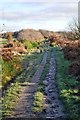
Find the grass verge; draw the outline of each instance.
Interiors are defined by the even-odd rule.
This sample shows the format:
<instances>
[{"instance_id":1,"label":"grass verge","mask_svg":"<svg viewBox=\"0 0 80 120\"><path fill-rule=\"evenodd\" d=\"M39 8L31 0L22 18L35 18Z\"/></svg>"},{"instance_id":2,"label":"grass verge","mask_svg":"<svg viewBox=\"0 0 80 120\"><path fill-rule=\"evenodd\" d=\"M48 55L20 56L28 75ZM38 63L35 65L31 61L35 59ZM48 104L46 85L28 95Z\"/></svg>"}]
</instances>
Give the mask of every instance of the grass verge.
<instances>
[{"instance_id":1,"label":"grass verge","mask_svg":"<svg viewBox=\"0 0 80 120\"><path fill-rule=\"evenodd\" d=\"M2 114L2 118L3 117L7 116L5 115L9 116L11 114L12 110L13 108L14 110L15 105L19 98L19 95L21 87L17 81L16 83L12 84L11 87L7 90L5 95L4 98L0 99L2 100L2 112L1 110Z\"/></svg>"},{"instance_id":2,"label":"grass verge","mask_svg":"<svg viewBox=\"0 0 80 120\"><path fill-rule=\"evenodd\" d=\"M75 93L79 92L77 91L79 90L75 89L77 85L78 87L79 82L74 78L70 75L68 73L68 68L70 64L70 61L66 60L63 55L63 52L58 49L59 48L54 48L55 50L55 54L57 63L57 67L56 80L58 87L60 95L61 98L63 102L65 107L69 114L69 118L73 120L79 120L80 116L80 97L75 95Z\"/></svg>"}]
</instances>

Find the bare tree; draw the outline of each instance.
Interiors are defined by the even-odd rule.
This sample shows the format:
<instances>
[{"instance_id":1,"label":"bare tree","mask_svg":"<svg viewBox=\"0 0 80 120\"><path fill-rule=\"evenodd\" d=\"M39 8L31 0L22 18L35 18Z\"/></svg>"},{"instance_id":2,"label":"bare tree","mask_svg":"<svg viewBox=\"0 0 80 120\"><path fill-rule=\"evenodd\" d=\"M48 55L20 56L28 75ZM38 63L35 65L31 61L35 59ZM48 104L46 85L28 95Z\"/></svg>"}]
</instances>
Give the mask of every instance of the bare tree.
<instances>
[{"instance_id":1,"label":"bare tree","mask_svg":"<svg viewBox=\"0 0 80 120\"><path fill-rule=\"evenodd\" d=\"M69 28L71 32L70 36L69 34L68 37L69 38L73 40L79 40L80 38L80 26L77 20L73 19L73 22L69 24Z\"/></svg>"}]
</instances>

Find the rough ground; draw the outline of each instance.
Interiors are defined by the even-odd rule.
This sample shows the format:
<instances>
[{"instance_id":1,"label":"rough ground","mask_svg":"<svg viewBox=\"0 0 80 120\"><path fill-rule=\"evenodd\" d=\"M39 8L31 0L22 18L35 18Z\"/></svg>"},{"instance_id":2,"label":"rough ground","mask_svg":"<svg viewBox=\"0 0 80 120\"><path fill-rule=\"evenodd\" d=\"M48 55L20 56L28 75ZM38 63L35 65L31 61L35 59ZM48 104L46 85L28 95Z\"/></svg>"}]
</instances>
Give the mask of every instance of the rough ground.
<instances>
[{"instance_id":1,"label":"rough ground","mask_svg":"<svg viewBox=\"0 0 80 120\"><path fill-rule=\"evenodd\" d=\"M23 91L20 95L20 98L18 103L16 107L13 112L11 117L15 118L19 118L17 117L22 118L26 118L35 117L35 115L32 111L33 106L32 108L33 104L33 97L36 90L37 90L39 79L43 71L44 67L46 63L47 54L46 52L41 63L38 69L32 78L31 82L26 86L23 86Z\"/></svg>"},{"instance_id":2,"label":"rough ground","mask_svg":"<svg viewBox=\"0 0 80 120\"><path fill-rule=\"evenodd\" d=\"M11 117L14 118L41 118L39 117L48 118L58 118L60 120L62 118L66 118L66 113L61 102L59 98L59 94L57 88L55 78L56 70L56 66L55 57L53 53L52 52L50 63L49 71L47 75L46 76L45 80L43 82L45 86L44 94L44 98L43 103L44 103L43 110L41 113L34 113L33 110L33 97L35 92L36 92L38 85L39 80L44 68L45 64L46 64L47 54L46 52L41 63L38 69L34 75L31 81L32 82L27 85L28 86L23 86L23 91L20 95L20 97L19 102L18 102L16 107L13 112Z\"/></svg>"},{"instance_id":3,"label":"rough ground","mask_svg":"<svg viewBox=\"0 0 80 120\"><path fill-rule=\"evenodd\" d=\"M61 119L62 118L66 118L67 116L66 115L68 114L66 114L62 104L59 98L59 94L57 88L55 78L56 70L56 66L55 57L53 53L52 54L50 62L50 65L49 72L46 77L43 83L44 83L45 87L45 91L44 95L45 93L44 98L44 108L41 114L39 115L45 118L56 118L54 119L58 118Z\"/></svg>"}]
</instances>

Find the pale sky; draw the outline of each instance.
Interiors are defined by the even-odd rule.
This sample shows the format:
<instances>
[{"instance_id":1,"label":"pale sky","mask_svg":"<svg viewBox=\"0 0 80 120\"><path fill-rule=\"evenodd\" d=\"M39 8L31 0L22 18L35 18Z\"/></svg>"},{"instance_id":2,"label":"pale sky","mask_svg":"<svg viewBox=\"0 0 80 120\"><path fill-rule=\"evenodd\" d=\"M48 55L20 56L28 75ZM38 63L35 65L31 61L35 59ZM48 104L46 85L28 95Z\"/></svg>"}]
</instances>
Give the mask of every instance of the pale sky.
<instances>
[{"instance_id":1,"label":"pale sky","mask_svg":"<svg viewBox=\"0 0 80 120\"><path fill-rule=\"evenodd\" d=\"M55 31L62 31L67 29L68 24L72 21L73 21L73 18L77 18L78 16L78 1L80 0L39 0L41 1L37 0L2 0L4 1L0 2L0 33L1 31L1 30L8 31L14 31L24 29L30 28L37 29L45 29Z\"/></svg>"}]
</instances>

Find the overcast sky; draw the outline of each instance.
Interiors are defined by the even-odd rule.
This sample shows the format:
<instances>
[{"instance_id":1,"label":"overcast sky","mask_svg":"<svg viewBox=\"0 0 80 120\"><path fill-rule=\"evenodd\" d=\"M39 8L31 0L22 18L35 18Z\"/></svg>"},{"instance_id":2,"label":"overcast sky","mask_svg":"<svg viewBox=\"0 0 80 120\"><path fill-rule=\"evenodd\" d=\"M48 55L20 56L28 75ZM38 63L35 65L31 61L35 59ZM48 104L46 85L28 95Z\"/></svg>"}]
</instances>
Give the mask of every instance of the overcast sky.
<instances>
[{"instance_id":1,"label":"overcast sky","mask_svg":"<svg viewBox=\"0 0 80 120\"><path fill-rule=\"evenodd\" d=\"M55 31L66 30L69 23L73 21L73 18L77 18L78 16L78 1L80 0L39 0L41 1L37 0L2 0L2 2L0 2L0 33L1 31L1 30L8 31L13 31L23 29L29 28L38 29L44 29L51 30Z\"/></svg>"}]
</instances>

